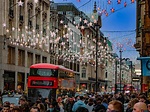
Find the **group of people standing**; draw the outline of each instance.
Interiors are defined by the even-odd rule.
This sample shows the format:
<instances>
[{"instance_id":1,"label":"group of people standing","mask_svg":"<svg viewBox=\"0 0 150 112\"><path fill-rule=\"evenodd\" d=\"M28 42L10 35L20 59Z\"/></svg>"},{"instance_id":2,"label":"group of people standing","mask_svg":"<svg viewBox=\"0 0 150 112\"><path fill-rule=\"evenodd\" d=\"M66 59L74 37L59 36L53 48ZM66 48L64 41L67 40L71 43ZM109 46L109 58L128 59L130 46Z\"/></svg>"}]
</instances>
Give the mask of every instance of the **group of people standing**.
<instances>
[{"instance_id":1,"label":"group of people standing","mask_svg":"<svg viewBox=\"0 0 150 112\"><path fill-rule=\"evenodd\" d=\"M39 97L35 103L32 103L32 101L28 101L26 97L21 97L19 101L19 105L16 105L7 101L0 105L0 112L150 112L150 104L148 100L144 94L120 94L122 93L114 94L106 94L100 95L89 93L83 96L70 97L67 95L62 95L57 97L57 99L55 98L51 98L51 99ZM127 104L127 107L125 107L125 104Z\"/></svg>"}]
</instances>

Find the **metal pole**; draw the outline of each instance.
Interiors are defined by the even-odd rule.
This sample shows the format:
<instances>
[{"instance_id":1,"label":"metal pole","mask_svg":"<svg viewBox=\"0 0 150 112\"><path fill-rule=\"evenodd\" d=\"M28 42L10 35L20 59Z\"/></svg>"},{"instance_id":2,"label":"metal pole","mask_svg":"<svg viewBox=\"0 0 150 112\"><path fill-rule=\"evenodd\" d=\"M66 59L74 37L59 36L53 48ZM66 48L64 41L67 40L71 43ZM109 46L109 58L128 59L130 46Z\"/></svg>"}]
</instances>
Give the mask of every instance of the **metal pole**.
<instances>
[{"instance_id":1,"label":"metal pole","mask_svg":"<svg viewBox=\"0 0 150 112\"><path fill-rule=\"evenodd\" d=\"M115 59L115 93L117 93L117 59Z\"/></svg>"},{"instance_id":2,"label":"metal pole","mask_svg":"<svg viewBox=\"0 0 150 112\"><path fill-rule=\"evenodd\" d=\"M132 61L130 61L131 63L131 94L133 91L132 80Z\"/></svg>"},{"instance_id":3,"label":"metal pole","mask_svg":"<svg viewBox=\"0 0 150 112\"><path fill-rule=\"evenodd\" d=\"M121 74L122 71L122 67L121 69L122 63L122 50L121 47L119 53L120 51L120 93L122 90L121 83L122 83L121 79L122 81L122 72Z\"/></svg>"},{"instance_id":4,"label":"metal pole","mask_svg":"<svg viewBox=\"0 0 150 112\"><path fill-rule=\"evenodd\" d=\"M131 88L132 86L132 60L131 62Z\"/></svg>"},{"instance_id":5,"label":"metal pole","mask_svg":"<svg viewBox=\"0 0 150 112\"><path fill-rule=\"evenodd\" d=\"M98 44L98 31L99 31L97 27L96 28L96 94L98 90L98 83L97 85L98 76L97 69L98 65L98 61L97 57L98 49L97 42Z\"/></svg>"}]
</instances>

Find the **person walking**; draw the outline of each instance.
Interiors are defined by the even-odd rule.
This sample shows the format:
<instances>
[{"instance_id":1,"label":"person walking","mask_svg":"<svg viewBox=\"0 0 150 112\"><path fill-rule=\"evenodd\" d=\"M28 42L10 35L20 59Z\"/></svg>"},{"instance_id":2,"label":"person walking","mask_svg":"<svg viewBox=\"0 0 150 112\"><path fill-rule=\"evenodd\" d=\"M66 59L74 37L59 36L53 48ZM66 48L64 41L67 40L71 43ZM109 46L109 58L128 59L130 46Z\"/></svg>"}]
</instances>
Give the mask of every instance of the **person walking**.
<instances>
[{"instance_id":1,"label":"person walking","mask_svg":"<svg viewBox=\"0 0 150 112\"><path fill-rule=\"evenodd\" d=\"M85 98L82 96L80 96L80 99L76 102L75 103L73 106L72 111L75 112L76 112L79 107L82 107L87 108L86 104L84 102Z\"/></svg>"}]
</instances>

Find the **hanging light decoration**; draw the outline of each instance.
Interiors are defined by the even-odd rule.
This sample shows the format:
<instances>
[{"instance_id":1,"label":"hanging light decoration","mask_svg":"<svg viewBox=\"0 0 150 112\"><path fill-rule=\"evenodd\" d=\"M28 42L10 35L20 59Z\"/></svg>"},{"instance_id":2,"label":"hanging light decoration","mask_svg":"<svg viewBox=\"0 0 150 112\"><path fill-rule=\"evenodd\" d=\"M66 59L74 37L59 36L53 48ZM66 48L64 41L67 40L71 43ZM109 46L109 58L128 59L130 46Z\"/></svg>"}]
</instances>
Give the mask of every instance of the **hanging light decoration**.
<instances>
[{"instance_id":1,"label":"hanging light decoration","mask_svg":"<svg viewBox=\"0 0 150 112\"><path fill-rule=\"evenodd\" d=\"M124 7L128 6L127 5L126 0L124 3Z\"/></svg>"},{"instance_id":2,"label":"hanging light decoration","mask_svg":"<svg viewBox=\"0 0 150 112\"><path fill-rule=\"evenodd\" d=\"M111 10L112 13L116 11L115 10L113 7Z\"/></svg>"},{"instance_id":3,"label":"hanging light decoration","mask_svg":"<svg viewBox=\"0 0 150 112\"><path fill-rule=\"evenodd\" d=\"M131 0L131 3L134 3L135 1L136 0Z\"/></svg>"},{"instance_id":4,"label":"hanging light decoration","mask_svg":"<svg viewBox=\"0 0 150 112\"><path fill-rule=\"evenodd\" d=\"M18 6L23 6L23 2L21 0L18 2Z\"/></svg>"},{"instance_id":5,"label":"hanging light decoration","mask_svg":"<svg viewBox=\"0 0 150 112\"><path fill-rule=\"evenodd\" d=\"M107 4L111 4L112 1L110 0L106 1L109 3Z\"/></svg>"},{"instance_id":6,"label":"hanging light decoration","mask_svg":"<svg viewBox=\"0 0 150 112\"><path fill-rule=\"evenodd\" d=\"M99 7L97 9L99 12L101 8Z\"/></svg>"},{"instance_id":7,"label":"hanging light decoration","mask_svg":"<svg viewBox=\"0 0 150 112\"><path fill-rule=\"evenodd\" d=\"M107 11L105 15L108 16L108 15Z\"/></svg>"},{"instance_id":8,"label":"hanging light decoration","mask_svg":"<svg viewBox=\"0 0 150 112\"><path fill-rule=\"evenodd\" d=\"M120 4L121 4L121 0L117 0L117 3Z\"/></svg>"}]
</instances>

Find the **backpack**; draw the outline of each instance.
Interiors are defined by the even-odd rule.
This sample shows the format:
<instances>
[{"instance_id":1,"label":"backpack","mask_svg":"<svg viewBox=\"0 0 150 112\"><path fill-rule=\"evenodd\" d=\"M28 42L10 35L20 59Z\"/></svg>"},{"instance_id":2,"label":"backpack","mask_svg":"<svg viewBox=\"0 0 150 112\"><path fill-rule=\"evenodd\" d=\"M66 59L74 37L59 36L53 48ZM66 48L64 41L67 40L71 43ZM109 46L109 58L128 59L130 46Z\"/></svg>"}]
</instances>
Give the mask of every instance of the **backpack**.
<instances>
[{"instance_id":1,"label":"backpack","mask_svg":"<svg viewBox=\"0 0 150 112\"><path fill-rule=\"evenodd\" d=\"M88 112L88 109L84 107L78 107L76 111L77 112Z\"/></svg>"}]
</instances>

